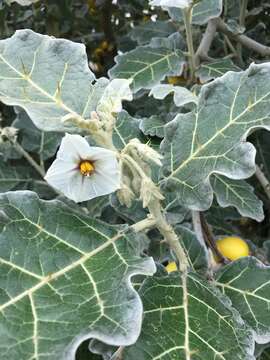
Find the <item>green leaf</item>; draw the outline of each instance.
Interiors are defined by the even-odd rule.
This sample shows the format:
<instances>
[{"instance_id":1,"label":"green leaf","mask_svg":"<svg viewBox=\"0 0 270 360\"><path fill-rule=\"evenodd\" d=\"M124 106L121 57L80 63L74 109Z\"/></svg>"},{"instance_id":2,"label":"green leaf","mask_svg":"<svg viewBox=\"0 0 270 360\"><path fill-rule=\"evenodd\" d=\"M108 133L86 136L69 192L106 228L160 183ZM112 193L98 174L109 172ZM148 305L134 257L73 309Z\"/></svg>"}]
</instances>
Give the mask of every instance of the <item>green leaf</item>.
<instances>
[{"instance_id":1,"label":"green leaf","mask_svg":"<svg viewBox=\"0 0 270 360\"><path fill-rule=\"evenodd\" d=\"M9 6L12 3L16 2L17 3L20 5L24 6L28 6L34 3L40 1L38 0L5 0Z\"/></svg>"},{"instance_id":2,"label":"green leaf","mask_svg":"<svg viewBox=\"0 0 270 360\"><path fill-rule=\"evenodd\" d=\"M149 118L145 118L141 119L140 124L140 128L142 132L146 135L153 136L151 137L156 136L160 138L164 138L164 128L167 122L165 117L158 115L153 115Z\"/></svg>"},{"instance_id":3,"label":"green leaf","mask_svg":"<svg viewBox=\"0 0 270 360\"><path fill-rule=\"evenodd\" d=\"M268 344L268 348L264 350L260 356L259 355L258 360L270 360L270 349Z\"/></svg>"},{"instance_id":4,"label":"green leaf","mask_svg":"<svg viewBox=\"0 0 270 360\"><path fill-rule=\"evenodd\" d=\"M231 207L222 208L217 204L215 200L214 201L211 207L206 213L206 219L207 221L211 226L215 235L235 235L239 230L235 225L234 227L233 221L235 221L239 222L241 218L240 214L239 214L235 208Z\"/></svg>"},{"instance_id":5,"label":"green leaf","mask_svg":"<svg viewBox=\"0 0 270 360\"><path fill-rule=\"evenodd\" d=\"M116 121L116 125L114 129L113 140L114 144L118 150L120 150L124 148L130 140L134 138L138 138L141 142L145 142L145 138L141 131L139 127L140 125L140 119L137 119L129 115L126 111L122 111L122 112L118 114Z\"/></svg>"},{"instance_id":6,"label":"green leaf","mask_svg":"<svg viewBox=\"0 0 270 360\"><path fill-rule=\"evenodd\" d=\"M139 45L143 45L148 43L155 37L167 37L176 31L177 29L173 23L168 21L163 21L157 20L156 22L150 21L146 22L134 27L131 31L130 34L131 37L135 42L136 40Z\"/></svg>"},{"instance_id":7,"label":"green leaf","mask_svg":"<svg viewBox=\"0 0 270 360\"><path fill-rule=\"evenodd\" d=\"M47 131L78 131L77 127L72 123L72 119L82 120L90 118L92 112L98 108L103 109L109 101L108 96L103 97L103 93L109 96L110 84L108 79L101 78L94 83L95 76L89 69L88 62L84 45L61 39L55 39L46 35L41 35L29 30L19 30L11 38L0 41L0 100L6 104L20 106L25 110L38 128Z\"/></svg>"},{"instance_id":8,"label":"green leaf","mask_svg":"<svg viewBox=\"0 0 270 360\"><path fill-rule=\"evenodd\" d=\"M174 95L173 98L175 105L179 107L184 106L184 105L189 103L193 103L197 104L197 96L196 96L190 91L184 87L176 86L174 86L170 84L158 84L152 88L149 94L149 96L153 96L154 98L162 100L171 93L175 94Z\"/></svg>"},{"instance_id":9,"label":"green leaf","mask_svg":"<svg viewBox=\"0 0 270 360\"><path fill-rule=\"evenodd\" d=\"M173 50L165 47L155 48L148 46L139 46L133 50L122 55L118 55L115 59L116 64L109 72L110 78L122 78L132 80L132 84L131 86L134 92L136 92L141 89L149 89L165 78L165 76L172 75L178 75L182 72L182 68L184 63L184 58L181 51L177 49Z\"/></svg>"},{"instance_id":10,"label":"green leaf","mask_svg":"<svg viewBox=\"0 0 270 360\"><path fill-rule=\"evenodd\" d=\"M260 221L264 220L263 202L255 195L253 187L249 185L246 181L242 180L235 180L229 179L223 176L215 174L211 179L211 185L217 198L217 200L220 206L225 207L232 206L236 207L240 214L245 217L249 217L255 220Z\"/></svg>"},{"instance_id":11,"label":"green leaf","mask_svg":"<svg viewBox=\"0 0 270 360\"><path fill-rule=\"evenodd\" d=\"M161 150L164 155L163 178L162 185L165 190L178 192L182 205L197 210L205 210L210 207L213 199L213 191L209 179L214 172L236 180L250 177L255 171L255 149L253 145L245 141L249 132L261 127L268 129L270 124L270 110L269 106L270 98L270 90L269 83L264 80L270 75L270 64L251 65L247 71L237 73L230 72L209 84L203 86L199 98L197 110L187 114L179 114L174 120L167 124L165 137L161 145Z\"/></svg>"},{"instance_id":12,"label":"green leaf","mask_svg":"<svg viewBox=\"0 0 270 360\"><path fill-rule=\"evenodd\" d=\"M19 186L21 189L25 188L28 183L32 181L32 175L29 168L25 166L11 166L3 160L0 155L0 193L15 189Z\"/></svg>"},{"instance_id":13,"label":"green leaf","mask_svg":"<svg viewBox=\"0 0 270 360\"><path fill-rule=\"evenodd\" d=\"M149 4L152 6L156 6L169 7L175 6L177 8L183 9L188 7L192 5L192 0L151 0Z\"/></svg>"},{"instance_id":14,"label":"green leaf","mask_svg":"<svg viewBox=\"0 0 270 360\"><path fill-rule=\"evenodd\" d=\"M25 111L19 111L16 119L12 124L15 128L19 129L20 143L25 150L29 152L34 152L38 154L42 160L46 160L54 156L61 141L63 134L56 132L48 132L40 131L33 123Z\"/></svg>"},{"instance_id":15,"label":"green leaf","mask_svg":"<svg viewBox=\"0 0 270 360\"><path fill-rule=\"evenodd\" d=\"M176 272L169 275L159 275L145 281L140 291L144 306L144 320L141 334L135 345L127 348L124 352L124 359L133 360L141 359L148 360L171 360L175 359L188 360L194 359L215 360L255 360L252 355L254 343L251 333L246 329L241 320L230 306L229 301L225 298L213 287L204 280L191 272L187 277Z\"/></svg>"},{"instance_id":16,"label":"green leaf","mask_svg":"<svg viewBox=\"0 0 270 360\"><path fill-rule=\"evenodd\" d=\"M151 274L156 270L151 258L142 259L138 255L136 236L124 227L114 227L79 214L59 201L42 201L33 193L24 191L4 194L0 196L1 227L0 240L1 253L0 258L0 320L1 336L0 340L1 354L3 358L24 360L35 359L53 360L57 359L74 360L74 353L81 342L92 337L113 345L125 345L133 343L139 335L142 311L140 299L131 286L130 279L135 274Z\"/></svg>"},{"instance_id":17,"label":"green leaf","mask_svg":"<svg viewBox=\"0 0 270 360\"><path fill-rule=\"evenodd\" d=\"M181 242L184 248L185 249L191 264L193 270L206 270L208 265L208 254L205 247L202 246L198 240L195 233L187 228L183 226L177 225L175 228L176 233L180 235L181 237Z\"/></svg>"},{"instance_id":18,"label":"green leaf","mask_svg":"<svg viewBox=\"0 0 270 360\"><path fill-rule=\"evenodd\" d=\"M192 23L194 24L201 25L205 24L211 19L217 17L219 17L222 11L223 4L223 0L202 0L198 2L193 6L192 19ZM173 8L168 8L168 10L169 14L174 21L178 21L182 22L183 21L183 17L182 12L180 9L171 7Z\"/></svg>"},{"instance_id":19,"label":"green leaf","mask_svg":"<svg viewBox=\"0 0 270 360\"><path fill-rule=\"evenodd\" d=\"M205 83L209 81L217 78L224 75L226 72L231 71L240 71L241 69L236 66L232 61L231 59L222 59L209 63L205 63L201 64L199 69L196 72L196 74L199 78L201 83Z\"/></svg>"},{"instance_id":20,"label":"green leaf","mask_svg":"<svg viewBox=\"0 0 270 360\"><path fill-rule=\"evenodd\" d=\"M267 343L270 339L270 316L269 312L270 300L270 283L269 279L270 273L270 267L264 266L260 261L253 257L245 257L224 267L223 267L217 275L215 283L231 300L233 305L239 312L244 321L253 329L255 336L255 340L259 343Z\"/></svg>"}]
</instances>

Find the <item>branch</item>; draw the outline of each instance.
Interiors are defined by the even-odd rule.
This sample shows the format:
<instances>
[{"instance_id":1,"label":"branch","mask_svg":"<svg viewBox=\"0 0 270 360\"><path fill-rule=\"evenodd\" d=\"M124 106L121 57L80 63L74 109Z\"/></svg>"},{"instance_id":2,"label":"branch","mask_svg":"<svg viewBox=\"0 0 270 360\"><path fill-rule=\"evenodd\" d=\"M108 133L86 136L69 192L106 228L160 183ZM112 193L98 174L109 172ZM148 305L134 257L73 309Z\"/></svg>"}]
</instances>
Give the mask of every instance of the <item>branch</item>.
<instances>
[{"instance_id":1,"label":"branch","mask_svg":"<svg viewBox=\"0 0 270 360\"><path fill-rule=\"evenodd\" d=\"M270 185L269 181L266 177L263 172L258 165L257 167L256 165L256 170L255 175L257 179L261 185L264 190L264 191L270 201Z\"/></svg>"},{"instance_id":2,"label":"branch","mask_svg":"<svg viewBox=\"0 0 270 360\"><path fill-rule=\"evenodd\" d=\"M185 273L188 269L189 265L188 259L182 246L176 234L171 226L167 222L165 218L162 213L160 204L158 200L149 203L148 208L150 213L156 221L156 226L161 234L162 234L165 240L170 247L174 252L176 256L179 263L179 270Z\"/></svg>"},{"instance_id":3,"label":"branch","mask_svg":"<svg viewBox=\"0 0 270 360\"><path fill-rule=\"evenodd\" d=\"M223 33L229 37L229 38L234 40L242 45L247 48L258 53L262 56L270 56L270 47L264 45L252 39L245 35L237 34L234 33L230 30L229 30L227 26L222 19L219 18L217 22L217 30Z\"/></svg>"},{"instance_id":4,"label":"branch","mask_svg":"<svg viewBox=\"0 0 270 360\"><path fill-rule=\"evenodd\" d=\"M20 153L29 163L39 174L43 179L45 175L45 172L43 168L37 164L35 160L30 156L28 152L26 152L20 144L15 141L12 141L10 140L16 151Z\"/></svg>"},{"instance_id":5,"label":"branch","mask_svg":"<svg viewBox=\"0 0 270 360\"><path fill-rule=\"evenodd\" d=\"M142 220L132 225L131 226L131 227L135 232L146 231L150 230L151 228L155 227L156 223L156 220L150 217L147 218Z\"/></svg>"},{"instance_id":6,"label":"branch","mask_svg":"<svg viewBox=\"0 0 270 360\"><path fill-rule=\"evenodd\" d=\"M192 81L194 80L195 70L196 70L195 55L193 42L192 25L192 6L189 7L183 10L183 15L186 33L186 38L188 50L189 69L190 71L190 80Z\"/></svg>"},{"instance_id":7,"label":"branch","mask_svg":"<svg viewBox=\"0 0 270 360\"><path fill-rule=\"evenodd\" d=\"M217 28L218 19L214 18L214 19L209 20L206 30L203 36L200 44L196 52L195 57L195 62L197 67L200 64L201 60L208 60L208 61L212 60L208 55L210 48L215 36Z\"/></svg>"}]
</instances>

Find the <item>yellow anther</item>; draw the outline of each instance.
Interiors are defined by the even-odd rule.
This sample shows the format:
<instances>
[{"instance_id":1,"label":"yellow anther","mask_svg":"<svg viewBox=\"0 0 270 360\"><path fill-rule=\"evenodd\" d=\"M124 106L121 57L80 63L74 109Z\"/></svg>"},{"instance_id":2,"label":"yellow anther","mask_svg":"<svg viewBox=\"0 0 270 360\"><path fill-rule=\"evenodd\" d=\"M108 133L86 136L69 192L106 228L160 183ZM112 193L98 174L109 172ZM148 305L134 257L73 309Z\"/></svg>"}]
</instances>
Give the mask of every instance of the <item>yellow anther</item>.
<instances>
[{"instance_id":1,"label":"yellow anther","mask_svg":"<svg viewBox=\"0 0 270 360\"><path fill-rule=\"evenodd\" d=\"M80 162L79 167L81 174L85 176L89 176L92 175L95 169L94 164L90 161L88 160L84 160Z\"/></svg>"}]
</instances>

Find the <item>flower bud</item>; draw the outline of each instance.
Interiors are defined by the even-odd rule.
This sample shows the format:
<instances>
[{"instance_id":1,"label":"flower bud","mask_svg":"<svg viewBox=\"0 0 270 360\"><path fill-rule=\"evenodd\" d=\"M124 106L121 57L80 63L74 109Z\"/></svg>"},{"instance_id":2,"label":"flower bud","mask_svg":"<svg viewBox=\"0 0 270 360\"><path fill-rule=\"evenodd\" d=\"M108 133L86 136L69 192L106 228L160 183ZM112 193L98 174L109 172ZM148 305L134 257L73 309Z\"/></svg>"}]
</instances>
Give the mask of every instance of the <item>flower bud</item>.
<instances>
[{"instance_id":1,"label":"flower bud","mask_svg":"<svg viewBox=\"0 0 270 360\"><path fill-rule=\"evenodd\" d=\"M140 196L140 200L142 200L144 208L148 206L149 203L157 199L158 200L163 200L164 198L159 189L153 182L150 178L143 178L141 184Z\"/></svg>"},{"instance_id":2,"label":"flower bud","mask_svg":"<svg viewBox=\"0 0 270 360\"><path fill-rule=\"evenodd\" d=\"M146 144L141 143L138 139L132 139L129 143L128 145L136 150L140 158L146 161L151 161L158 165L159 166L163 165L162 164L160 160L162 157L159 153L148 145Z\"/></svg>"}]
</instances>

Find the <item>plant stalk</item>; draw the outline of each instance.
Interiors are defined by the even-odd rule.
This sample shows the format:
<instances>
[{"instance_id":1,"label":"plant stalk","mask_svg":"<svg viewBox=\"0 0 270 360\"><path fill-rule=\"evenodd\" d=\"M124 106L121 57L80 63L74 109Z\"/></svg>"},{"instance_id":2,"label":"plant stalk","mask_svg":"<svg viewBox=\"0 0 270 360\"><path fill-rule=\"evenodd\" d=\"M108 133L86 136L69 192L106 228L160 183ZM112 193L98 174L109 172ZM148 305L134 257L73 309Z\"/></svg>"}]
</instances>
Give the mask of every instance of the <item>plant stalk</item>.
<instances>
[{"instance_id":1,"label":"plant stalk","mask_svg":"<svg viewBox=\"0 0 270 360\"><path fill-rule=\"evenodd\" d=\"M186 273L189 266L188 259L178 237L171 226L167 222L163 214L162 214L160 202L156 200L149 203L148 208L150 213L155 220L156 221L156 225L158 229L170 247L174 252L176 256L179 263L179 270L184 273Z\"/></svg>"},{"instance_id":2,"label":"plant stalk","mask_svg":"<svg viewBox=\"0 0 270 360\"><path fill-rule=\"evenodd\" d=\"M186 36L188 51L189 66L190 72L190 80L193 81L195 77L196 65L195 58L195 54L193 41L192 28L192 13L193 9L192 6L189 7L183 10L183 15L186 33Z\"/></svg>"},{"instance_id":3,"label":"plant stalk","mask_svg":"<svg viewBox=\"0 0 270 360\"><path fill-rule=\"evenodd\" d=\"M245 21L247 8L248 0L241 0L240 12L239 19L239 23L240 27L245 27ZM241 65L244 65L242 54L242 44L240 43L237 44L238 55Z\"/></svg>"},{"instance_id":4,"label":"plant stalk","mask_svg":"<svg viewBox=\"0 0 270 360\"><path fill-rule=\"evenodd\" d=\"M268 180L263 172L257 164L255 175L257 179L261 185L264 190L264 191L270 201L270 184L269 180Z\"/></svg>"},{"instance_id":5,"label":"plant stalk","mask_svg":"<svg viewBox=\"0 0 270 360\"><path fill-rule=\"evenodd\" d=\"M12 141L13 146L14 146L16 151L22 155L28 162L39 174L43 179L45 175L45 172L42 167L38 165L36 161L31 157L29 153L25 151L21 145L15 141Z\"/></svg>"}]
</instances>

